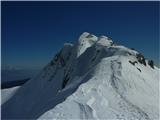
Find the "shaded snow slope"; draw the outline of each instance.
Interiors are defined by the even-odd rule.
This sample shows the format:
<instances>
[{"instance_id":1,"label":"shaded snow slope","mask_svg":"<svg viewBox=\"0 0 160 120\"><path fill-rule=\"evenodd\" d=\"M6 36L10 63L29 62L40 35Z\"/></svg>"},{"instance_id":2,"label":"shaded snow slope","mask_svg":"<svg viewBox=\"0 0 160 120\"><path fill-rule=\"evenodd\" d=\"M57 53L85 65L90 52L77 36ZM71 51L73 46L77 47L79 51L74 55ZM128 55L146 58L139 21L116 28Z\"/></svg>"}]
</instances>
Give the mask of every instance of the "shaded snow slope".
<instances>
[{"instance_id":1,"label":"shaded snow slope","mask_svg":"<svg viewBox=\"0 0 160 120\"><path fill-rule=\"evenodd\" d=\"M54 117L54 118L59 119L78 119L76 118L85 119L125 119L129 120L142 119L152 119L150 120L156 119L158 120L158 91L158 78L153 83L151 78L146 76L145 81L144 79L138 70L128 63L129 58L122 56L124 57L119 58L119 56L104 58L94 69L93 76L85 83L80 85L78 89L62 103L58 105L53 109L43 114L40 118L50 119ZM155 76L151 76L158 77L158 71ZM135 75L138 76L135 80ZM139 67L141 65L136 65ZM152 70L148 72L153 72ZM134 72L131 70L134 69ZM145 72L147 71L142 71Z\"/></svg>"},{"instance_id":2,"label":"shaded snow slope","mask_svg":"<svg viewBox=\"0 0 160 120\"><path fill-rule=\"evenodd\" d=\"M4 104L7 100L11 98L20 87L21 86L18 86L14 87L6 89L1 90L1 104Z\"/></svg>"},{"instance_id":3,"label":"shaded snow slope","mask_svg":"<svg viewBox=\"0 0 160 120\"><path fill-rule=\"evenodd\" d=\"M98 37L100 38L86 32L80 36L79 41L75 45L71 44L65 44L63 48L59 51L50 63L33 79L24 84L15 94L15 95L2 105L2 118L16 118L25 119L29 118L50 119L127 119L131 120L140 119L144 120L147 119L159 119L158 108L159 95L158 91L159 85L159 70L155 65L153 69L149 64L145 65L139 62L137 56L138 52L123 46L114 44L110 38L104 36Z\"/></svg>"}]
</instances>

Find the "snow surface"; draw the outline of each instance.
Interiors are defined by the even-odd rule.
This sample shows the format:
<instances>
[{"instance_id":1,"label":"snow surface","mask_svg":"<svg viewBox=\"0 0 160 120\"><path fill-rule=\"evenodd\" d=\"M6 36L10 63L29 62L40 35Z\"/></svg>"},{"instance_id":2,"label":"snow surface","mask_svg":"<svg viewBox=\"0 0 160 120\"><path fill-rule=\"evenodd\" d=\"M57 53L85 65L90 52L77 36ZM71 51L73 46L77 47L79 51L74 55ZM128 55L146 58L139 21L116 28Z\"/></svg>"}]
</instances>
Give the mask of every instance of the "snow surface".
<instances>
[{"instance_id":1,"label":"snow surface","mask_svg":"<svg viewBox=\"0 0 160 120\"><path fill-rule=\"evenodd\" d=\"M145 66L138 62L136 56L138 52L121 45L115 45L112 40L104 36L98 37L86 32L80 36L79 41L75 45L71 44L66 44L47 66L33 79L24 84L9 100L2 105L2 118L27 119L98 119L105 119L142 120L159 120L159 108L158 110L159 102L159 76L160 70L155 65L152 69L148 64ZM132 65L129 61L137 61L136 65Z\"/></svg>"},{"instance_id":2,"label":"snow surface","mask_svg":"<svg viewBox=\"0 0 160 120\"><path fill-rule=\"evenodd\" d=\"M11 98L20 87L21 86L17 86L15 87L14 87L6 89L2 89L1 92L1 104L4 104L7 100Z\"/></svg>"}]
</instances>

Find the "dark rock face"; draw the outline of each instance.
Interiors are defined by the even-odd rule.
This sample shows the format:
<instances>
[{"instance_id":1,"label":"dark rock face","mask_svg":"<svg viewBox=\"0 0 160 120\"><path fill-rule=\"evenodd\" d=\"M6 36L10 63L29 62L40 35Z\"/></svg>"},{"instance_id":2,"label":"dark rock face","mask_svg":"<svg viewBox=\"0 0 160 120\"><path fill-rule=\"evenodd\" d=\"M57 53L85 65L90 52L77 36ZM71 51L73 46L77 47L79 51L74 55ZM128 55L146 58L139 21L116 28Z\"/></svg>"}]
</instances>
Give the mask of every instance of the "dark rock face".
<instances>
[{"instance_id":1,"label":"dark rock face","mask_svg":"<svg viewBox=\"0 0 160 120\"><path fill-rule=\"evenodd\" d=\"M141 73L141 69L137 68L138 69Z\"/></svg>"},{"instance_id":2,"label":"dark rock face","mask_svg":"<svg viewBox=\"0 0 160 120\"><path fill-rule=\"evenodd\" d=\"M94 36L92 34L88 34L90 35L86 36L86 38L92 38Z\"/></svg>"},{"instance_id":3,"label":"dark rock face","mask_svg":"<svg viewBox=\"0 0 160 120\"><path fill-rule=\"evenodd\" d=\"M139 63L140 63L146 66L146 64L144 56L141 54L137 54L136 57Z\"/></svg>"},{"instance_id":4,"label":"dark rock face","mask_svg":"<svg viewBox=\"0 0 160 120\"><path fill-rule=\"evenodd\" d=\"M134 62L130 61L128 62L131 63L132 65L136 65L134 64L138 62L136 61L132 61Z\"/></svg>"},{"instance_id":5,"label":"dark rock face","mask_svg":"<svg viewBox=\"0 0 160 120\"><path fill-rule=\"evenodd\" d=\"M154 64L153 60L149 60L148 63L149 66L154 69Z\"/></svg>"},{"instance_id":6,"label":"dark rock face","mask_svg":"<svg viewBox=\"0 0 160 120\"><path fill-rule=\"evenodd\" d=\"M50 62L51 67L52 66L55 64L53 60Z\"/></svg>"},{"instance_id":7,"label":"dark rock face","mask_svg":"<svg viewBox=\"0 0 160 120\"><path fill-rule=\"evenodd\" d=\"M54 60L52 60L50 64L52 67L55 63L59 62L63 68L66 64L65 61L62 55L61 56L62 51L62 49L60 52L55 55Z\"/></svg>"},{"instance_id":8,"label":"dark rock face","mask_svg":"<svg viewBox=\"0 0 160 120\"><path fill-rule=\"evenodd\" d=\"M56 54L54 58L54 61L57 62L59 58L60 54L60 52Z\"/></svg>"},{"instance_id":9,"label":"dark rock face","mask_svg":"<svg viewBox=\"0 0 160 120\"><path fill-rule=\"evenodd\" d=\"M69 80L70 79L68 73L64 78L62 85L62 89L65 88L65 87L67 84Z\"/></svg>"}]
</instances>

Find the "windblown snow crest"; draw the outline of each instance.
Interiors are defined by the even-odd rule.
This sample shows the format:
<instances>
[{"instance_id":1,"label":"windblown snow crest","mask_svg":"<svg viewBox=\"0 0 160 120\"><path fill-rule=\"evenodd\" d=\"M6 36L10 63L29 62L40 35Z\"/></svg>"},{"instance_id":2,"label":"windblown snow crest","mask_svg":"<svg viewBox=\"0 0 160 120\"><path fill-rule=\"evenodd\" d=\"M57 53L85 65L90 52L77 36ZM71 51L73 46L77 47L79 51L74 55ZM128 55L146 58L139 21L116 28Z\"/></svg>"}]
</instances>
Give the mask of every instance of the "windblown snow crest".
<instances>
[{"instance_id":1,"label":"windblown snow crest","mask_svg":"<svg viewBox=\"0 0 160 120\"><path fill-rule=\"evenodd\" d=\"M148 120L159 119L159 111L158 107L159 95L158 91L159 85L159 69L154 64L152 60L148 60L140 53L134 50L118 44L114 43L110 37L103 36L97 37L89 33L85 32L80 37L77 43L73 44L67 43L44 68L35 78L29 81L19 88L10 99L2 104L2 119L73 119L107 119L142 120Z\"/></svg>"}]
</instances>

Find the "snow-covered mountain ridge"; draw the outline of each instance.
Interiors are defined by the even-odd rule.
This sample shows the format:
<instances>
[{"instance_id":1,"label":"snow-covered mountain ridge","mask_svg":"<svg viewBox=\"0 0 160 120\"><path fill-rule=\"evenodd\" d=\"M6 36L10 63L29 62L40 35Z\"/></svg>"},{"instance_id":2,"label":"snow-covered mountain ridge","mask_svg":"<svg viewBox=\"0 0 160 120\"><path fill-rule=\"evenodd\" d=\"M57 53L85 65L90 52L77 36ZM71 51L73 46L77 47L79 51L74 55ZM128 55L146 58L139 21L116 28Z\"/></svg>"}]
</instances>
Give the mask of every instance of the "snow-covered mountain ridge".
<instances>
[{"instance_id":1,"label":"snow-covered mountain ridge","mask_svg":"<svg viewBox=\"0 0 160 120\"><path fill-rule=\"evenodd\" d=\"M37 76L33 79L24 84L21 88L17 90L13 97L12 97L2 105L2 118L29 119L29 118L36 119L95 119L108 119L143 120L147 119L151 120L155 119L159 120L159 111L158 107L159 95L159 74L160 70L155 66L153 65L153 61L146 60L143 55L136 51L128 48L124 46L115 44L109 37L103 36L97 37L89 33L85 32L80 37L77 43L73 44L67 43L64 46Z\"/></svg>"}]
</instances>

